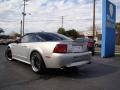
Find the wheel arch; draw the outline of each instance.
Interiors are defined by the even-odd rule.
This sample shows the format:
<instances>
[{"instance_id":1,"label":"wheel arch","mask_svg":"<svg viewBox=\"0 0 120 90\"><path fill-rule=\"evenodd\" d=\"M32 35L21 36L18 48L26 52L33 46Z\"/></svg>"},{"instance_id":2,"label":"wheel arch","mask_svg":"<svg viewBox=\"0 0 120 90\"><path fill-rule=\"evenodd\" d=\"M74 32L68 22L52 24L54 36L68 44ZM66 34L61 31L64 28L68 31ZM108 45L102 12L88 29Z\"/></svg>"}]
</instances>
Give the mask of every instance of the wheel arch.
<instances>
[{"instance_id":1,"label":"wheel arch","mask_svg":"<svg viewBox=\"0 0 120 90\"><path fill-rule=\"evenodd\" d=\"M30 53L29 61L31 58L32 54L35 52L39 53L39 54L41 57L44 63L44 64L46 68L46 65L42 52L41 52L38 50L32 50ZM30 61L30 62L31 62L32 61Z\"/></svg>"}]
</instances>

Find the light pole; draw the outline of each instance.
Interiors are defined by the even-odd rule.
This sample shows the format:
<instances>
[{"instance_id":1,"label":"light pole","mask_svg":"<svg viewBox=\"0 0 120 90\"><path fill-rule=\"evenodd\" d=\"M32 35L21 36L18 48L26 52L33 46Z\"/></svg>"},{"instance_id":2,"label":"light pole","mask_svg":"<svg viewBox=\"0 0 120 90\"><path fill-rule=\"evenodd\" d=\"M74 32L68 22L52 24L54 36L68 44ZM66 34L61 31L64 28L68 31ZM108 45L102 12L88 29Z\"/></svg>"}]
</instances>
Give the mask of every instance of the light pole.
<instances>
[{"instance_id":1,"label":"light pole","mask_svg":"<svg viewBox=\"0 0 120 90\"><path fill-rule=\"evenodd\" d=\"M61 25L62 23L61 27L63 28L64 18L62 15L61 20Z\"/></svg>"},{"instance_id":2,"label":"light pole","mask_svg":"<svg viewBox=\"0 0 120 90\"><path fill-rule=\"evenodd\" d=\"M22 19L20 22L20 34L22 37Z\"/></svg>"},{"instance_id":3,"label":"light pole","mask_svg":"<svg viewBox=\"0 0 120 90\"><path fill-rule=\"evenodd\" d=\"M25 8L26 4L24 3L27 1L24 0L23 13L22 11L23 19L23 33L21 34L25 35L24 34L25 22L25 15L26 17Z\"/></svg>"},{"instance_id":4,"label":"light pole","mask_svg":"<svg viewBox=\"0 0 120 90\"><path fill-rule=\"evenodd\" d=\"M95 3L96 5L95 0L92 1L94 1L93 4L93 41L95 38L95 27L96 29L95 22Z\"/></svg>"}]
</instances>

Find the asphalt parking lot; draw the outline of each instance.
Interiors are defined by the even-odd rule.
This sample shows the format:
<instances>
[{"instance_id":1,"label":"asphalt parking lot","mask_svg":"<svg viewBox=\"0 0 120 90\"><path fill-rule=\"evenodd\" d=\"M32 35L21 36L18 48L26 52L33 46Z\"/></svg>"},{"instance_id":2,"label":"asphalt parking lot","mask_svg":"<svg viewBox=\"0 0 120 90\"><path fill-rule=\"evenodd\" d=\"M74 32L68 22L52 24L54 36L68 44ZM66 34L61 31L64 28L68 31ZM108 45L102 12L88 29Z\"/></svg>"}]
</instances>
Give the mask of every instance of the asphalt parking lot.
<instances>
[{"instance_id":1,"label":"asphalt parking lot","mask_svg":"<svg viewBox=\"0 0 120 90\"><path fill-rule=\"evenodd\" d=\"M5 50L5 46L0 46L0 90L120 90L120 57L118 56L111 58L103 59L98 55L94 56L92 59L92 64L89 64L81 67L75 68L71 68L62 70L58 69L48 69L46 73L41 75L39 74L35 74L31 69L30 65L25 64L18 61L7 61L4 55Z\"/></svg>"}]
</instances>

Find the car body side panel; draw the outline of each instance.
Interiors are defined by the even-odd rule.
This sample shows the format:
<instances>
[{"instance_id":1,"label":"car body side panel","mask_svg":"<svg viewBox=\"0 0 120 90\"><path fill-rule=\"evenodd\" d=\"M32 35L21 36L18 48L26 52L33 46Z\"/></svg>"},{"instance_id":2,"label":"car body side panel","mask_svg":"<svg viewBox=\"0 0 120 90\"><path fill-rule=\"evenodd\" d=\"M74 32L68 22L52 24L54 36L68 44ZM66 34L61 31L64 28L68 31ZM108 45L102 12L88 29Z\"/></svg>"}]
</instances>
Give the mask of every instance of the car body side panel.
<instances>
[{"instance_id":1,"label":"car body side panel","mask_svg":"<svg viewBox=\"0 0 120 90\"><path fill-rule=\"evenodd\" d=\"M29 50L29 47L26 46L29 44L22 43L18 43L20 44L13 43L15 44L11 44L11 47L10 45L12 52L13 58L21 59L22 60L26 61L28 57L27 58Z\"/></svg>"},{"instance_id":2,"label":"car body side panel","mask_svg":"<svg viewBox=\"0 0 120 90\"><path fill-rule=\"evenodd\" d=\"M33 51L35 51L39 52L43 59L47 68L61 68L61 67L69 65L70 67L70 64L83 61L87 61L87 62L83 64L85 64L90 61L91 57L91 53L89 52L72 53L61 54L53 53L53 51L56 45L57 44L61 43L66 44L72 44L68 42L36 42L32 43L25 43L27 44L23 43L18 45L25 46L25 48L16 47L16 49L14 48L16 44L11 44L9 45L11 49L13 54L13 58L26 63L30 64L30 56ZM20 56L20 57L18 56L19 54ZM21 58L24 57L26 58ZM85 59L84 57L85 55Z\"/></svg>"},{"instance_id":3,"label":"car body side panel","mask_svg":"<svg viewBox=\"0 0 120 90\"><path fill-rule=\"evenodd\" d=\"M30 50L27 57L28 57L27 61L30 62L30 57L32 52L36 51L39 52L39 53L42 57L46 66L46 68L49 62L48 61L48 56L50 58L53 52L54 48L57 43L57 42L50 43L48 42L41 43L43 42L40 43L32 44L30 46Z\"/></svg>"}]
</instances>

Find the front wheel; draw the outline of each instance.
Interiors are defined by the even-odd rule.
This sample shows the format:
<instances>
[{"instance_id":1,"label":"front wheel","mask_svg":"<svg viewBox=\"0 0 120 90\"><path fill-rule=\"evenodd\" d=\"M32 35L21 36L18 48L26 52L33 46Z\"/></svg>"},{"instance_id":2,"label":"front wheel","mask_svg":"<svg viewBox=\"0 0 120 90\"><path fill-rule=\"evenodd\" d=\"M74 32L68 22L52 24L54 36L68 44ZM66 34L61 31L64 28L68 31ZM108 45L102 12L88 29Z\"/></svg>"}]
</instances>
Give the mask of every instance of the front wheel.
<instances>
[{"instance_id":1,"label":"front wheel","mask_svg":"<svg viewBox=\"0 0 120 90\"><path fill-rule=\"evenodd\" d=\"M12 59L12 53L10 48L7 48L5 52L5 57L6 55L7 60L11 61Z\"/></svg>"},{"instance_id":2,"label":"front wheel","mask_svg":"<svg viewBox=\"0 0 120 90\"><path fill-rule=\"evenodd\" d=\"M37 73L43 73L45 70L46 69L45 66L44 62L40 54L36 52L33 52L31 56L31 60L30 58L32 70Z\"/></svg>"}]
</instances>

